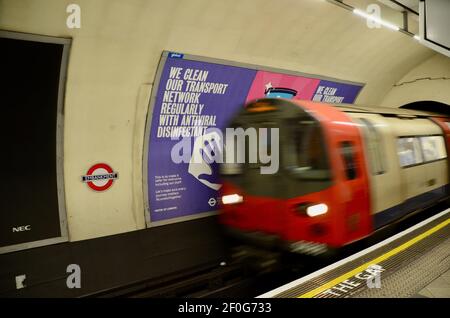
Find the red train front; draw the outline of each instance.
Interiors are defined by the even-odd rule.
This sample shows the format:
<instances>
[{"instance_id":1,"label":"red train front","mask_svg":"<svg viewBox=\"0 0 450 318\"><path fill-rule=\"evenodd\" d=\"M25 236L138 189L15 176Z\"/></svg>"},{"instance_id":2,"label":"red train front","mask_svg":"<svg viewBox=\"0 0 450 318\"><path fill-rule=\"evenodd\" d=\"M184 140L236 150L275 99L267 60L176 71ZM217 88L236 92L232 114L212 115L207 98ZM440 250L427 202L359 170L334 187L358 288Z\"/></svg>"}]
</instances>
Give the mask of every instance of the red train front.
<instances>
[{"instance_id":1,"label":"red train front","mask_svg":"<svg viewBox=\"0 0 450 318\"><path fill-rule=\"evenodd\" d=\"M249 138L240 141L245 152L245 162L238 164L224 164L221 168L224 184L222 188L222 211L219 218L230 234L248 243L283 249L294 252L317 255L370 235L374 228L371 205L369 178L362 135L360 130L350 116L336 107L319 103L278 99L262 99L249 104L235 119L231 126L235 128L240 127L246 131L250 128L258 130L276 128L279 135L279 144L273 144L275 140L267 136L267 142L257 144ZM278 160L278 169L273 173L261 174L261 168L269 165L266 161L248 162L253 152L257 151L264 144L268 155L278 152L279 156L272 156L272 160Z\"/></svg>"}]
</instances>

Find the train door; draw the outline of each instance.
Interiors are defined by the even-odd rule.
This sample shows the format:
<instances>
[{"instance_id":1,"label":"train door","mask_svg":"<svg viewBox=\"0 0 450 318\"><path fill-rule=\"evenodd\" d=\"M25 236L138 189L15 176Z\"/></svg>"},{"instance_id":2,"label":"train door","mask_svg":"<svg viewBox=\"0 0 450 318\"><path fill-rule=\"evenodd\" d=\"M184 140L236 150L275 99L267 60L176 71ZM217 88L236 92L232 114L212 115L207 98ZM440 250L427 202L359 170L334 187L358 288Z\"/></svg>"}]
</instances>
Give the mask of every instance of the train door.
<instances>
[{"instance_id":1,"label":"train door","mask_svg":"<svg viewBox=\"0 0 450 318\"><path fill-rule=\"evenodd\" d=\"M340 245L348 243L363 238L372 232L372 221L370 213L369 179L365 163L365 157L363 141L361 134L358 128L345 113L337 109L337 113L327 110L328 120L322 121L326 134L327 142L331 160L333 179L335 183L333 190L336 196L333 204L336 213L330 215L335 226L334 237Z\"/></svg>"},{"instance_id":2,"label":"train door","mask_svg":"<svg viewBox=\"0 0 450 318\"><path fill-rule=\"evenodd\" d=\"M396 150L396 138L393 131L385 120L381 115L364 113L348 113L357 124L358 122L364 141L364 149L366 156L366 166L368 171L370 186L371 208L371 212L373 216L373 227L376 229L388 223L396 206L400 205L403 200L402 192L403 182L400 176L400 171L397 163L398 161Z\"/></svg>"}]
</instances>

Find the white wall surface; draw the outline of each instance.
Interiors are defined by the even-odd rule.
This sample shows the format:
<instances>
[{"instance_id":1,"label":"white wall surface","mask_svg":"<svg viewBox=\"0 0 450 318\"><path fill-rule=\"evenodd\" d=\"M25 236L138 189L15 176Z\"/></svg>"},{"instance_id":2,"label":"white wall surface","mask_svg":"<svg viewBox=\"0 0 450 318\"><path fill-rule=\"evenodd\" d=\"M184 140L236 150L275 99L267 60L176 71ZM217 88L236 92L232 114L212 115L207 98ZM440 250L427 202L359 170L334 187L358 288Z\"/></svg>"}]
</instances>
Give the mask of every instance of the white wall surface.
<instances>
[{"instance_id":1,"label":"white wall surface","mask_svg":"<svg viewBox=\"0 0 450 318\"><path fill-rule=\"evenodd\" d=\"M450 105L450 58L437 53L414 68L409 72L397 83L391 89L383 100L382 105L390 107L398 107L416 101L423 101L427 100L441 102Z\"/></svg>"}]
</instances>

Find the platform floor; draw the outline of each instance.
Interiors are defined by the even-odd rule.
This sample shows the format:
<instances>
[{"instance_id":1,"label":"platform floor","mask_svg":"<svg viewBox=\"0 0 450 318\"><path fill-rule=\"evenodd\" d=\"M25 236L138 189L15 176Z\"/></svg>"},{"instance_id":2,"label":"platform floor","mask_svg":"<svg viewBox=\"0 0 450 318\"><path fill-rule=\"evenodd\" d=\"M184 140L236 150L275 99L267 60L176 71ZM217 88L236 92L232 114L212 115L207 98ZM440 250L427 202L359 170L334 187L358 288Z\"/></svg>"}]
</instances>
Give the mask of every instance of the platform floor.
<instances>
[{"instance_id":1,"label":"platform floor","mask_svg":"<svg viewBox=\"0 0 450 318\"><path fill-rule=\"evenodd\" d=\"M450 297L450 283L447 288L442 283L441 277L450 270L450 237L442 242L428 249L421 256L417 255L411 254L411 258L404 262L396 269L386 277L381 276L381 288L377 288L367 289L353 296L356 298L399 298L424 297L419 293L425 289L430 292L427 297L430 297L430 293L434 297L444 297L444 288ZM450 233L450 225L446 229L442 229L440 233L435 233L442 236ZM435 289L439 286L439 290ZM430 291L433 290L434 294Z\"/></svg>"},{"instance_id":2,"label":"platform floor","mask_svg":"<svg viewBox=\"0 0 450 318\"><path fill-rule=\"evenodd\" d=\"M421 290L419 292L415 297L438 298L450 298L450 269L429 284Z\"/></svg>"},{"instance_id":3,"label":"platform floor","mask_svg":"<svg viewBox=\"0 0 450 318\"><path fill-rule=\"evenodd\" d=\"M295 298L400 298L419 297L450 298L450 208L390 238L356 254L258 297Z\"/></svg>"}]
</instances>

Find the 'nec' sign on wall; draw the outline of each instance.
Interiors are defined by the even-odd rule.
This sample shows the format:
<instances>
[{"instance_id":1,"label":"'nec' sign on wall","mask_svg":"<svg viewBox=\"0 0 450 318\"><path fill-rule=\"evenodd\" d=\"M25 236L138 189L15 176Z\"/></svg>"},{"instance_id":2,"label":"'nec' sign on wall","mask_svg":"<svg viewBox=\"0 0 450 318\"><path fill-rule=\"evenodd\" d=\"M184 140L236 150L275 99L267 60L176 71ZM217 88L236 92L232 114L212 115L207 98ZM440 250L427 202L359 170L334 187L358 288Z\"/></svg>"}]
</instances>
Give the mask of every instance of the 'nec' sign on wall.
<instances>
[{"instance_id":1,"label":"'nec' sign on wall","mask_svg":"<svg viewBox=\"0 0 450 318\"><path fill-rule=\"evenodd\" d=\"M12 228L12 232L14 233L18 232L22 232L31 230L31 225L23 225L25 226L14 227Z\"/></svg>"}]
</instances>

